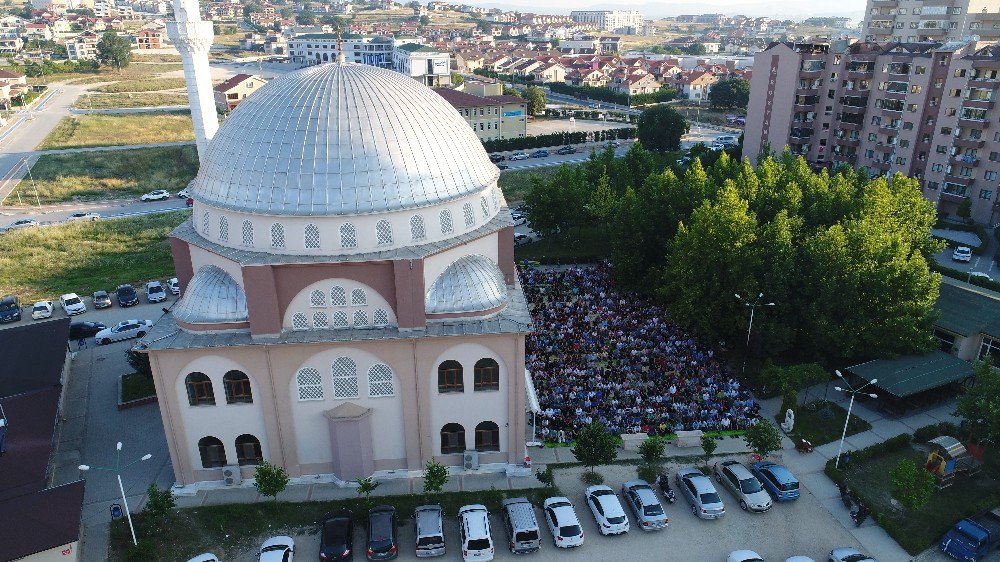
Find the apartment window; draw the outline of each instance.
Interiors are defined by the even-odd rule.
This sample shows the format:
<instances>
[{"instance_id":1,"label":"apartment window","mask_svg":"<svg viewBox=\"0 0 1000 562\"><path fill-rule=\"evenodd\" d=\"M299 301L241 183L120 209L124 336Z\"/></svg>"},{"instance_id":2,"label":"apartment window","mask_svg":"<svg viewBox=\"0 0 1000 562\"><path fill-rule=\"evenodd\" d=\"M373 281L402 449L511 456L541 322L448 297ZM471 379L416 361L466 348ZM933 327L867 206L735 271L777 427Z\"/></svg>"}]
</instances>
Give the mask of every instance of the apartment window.
<instances>
[{"instance_id":1,"label":"apartment window","mask_svg":"<svg viewBox=\"0 0 1000 562\"><path fill-rule=\"evenodd\" d=\"M907 107L908 111L911 112L915 112L919 109L918 108L917 104L909 104Z\"/></svg>"},{"instance_id":2,"label":"apartment window","mask_svg":"<svg viewBox=\"0 0 1000 562\"><path fill-rule=\"evenodd\" d=\"M870 133L868 136L868 141L873 142L875 142L877 139L878 135L875 133Z\"/></svg>"},{"instance_id":3,"label":"apartment window","mask_svg":"<svg viewBox=\"0 0 1000 562\"><path fill-rule=\"evenodd\" d=\"M906 158L901 157L897 157L896 160L896 164L902 166L906 164Z\"/></svg>"},{"instance_id":4,"label":"apartment window","mask_svg":"<svg viewBox=\"0 0 1000 562\"><path fill-rule=\"evenodd\" d=\"M957 77L965 77L966 75L966 69L956 69L954 72L954 76Z\"/></svg>"},{"instance_id":5,"label":"apartment window","mask_svg":"<svg viewBox=\"0 0 1000 562\"><path fill-rule=\"evenodd\" d=\"M997 173L998 172L990 170L992 171L988 171L984 172L984 179L987 180L996 180L997 178Z\"/></svg>"},{"instance_id":6,"label":"apartment window","mask_svg":"<svg viewBox=\"0 0 1000 562\"><path fill-rule=\"evenodd\" d=\"M986 200L991 200L993 191L991 190L981 190L979 194L979 198Z\"/></svg>"},{"instance_id":7,"label":"apartment window","mask_svg":"<svg viewBox=\"0 0 1000 562\"><path fill-rule=\"evenodd\" d=\"M870 149L866 151L865 156L867 158L873 158L874 156L874 150Z\"/></svg>"},{"instance_id":8,"label":"apartment window","mask_svg":"<svg viewBox=\"0 0 1000 562\"><path fill-rule=\"evenodd\" d=\"M933 164L931 167L931 171L934 172L942 172L943 170L943 165L941 164Z\"/></svg>"},{"instance_id":9,"label":"apartment window","mask_svg":"<svg viewBox=\"0 0 1000 562\"><path fill-rule=\"evenodd\" d=\"M926 72L926 67L922 66L915 66L914 70L914 74L916 75L925 74Z\"/></svg>"},{"instance_id":10,"label":"apartment window","mask_svg":"<svg viewBox=\"0 0 1000 562\"><path fill-rule=\"evenodd\" d=\"M474 369L474 391L499 390L499 366L497 362L490 358L483 358L476 362Z\"/></svg>"},{"instance_id":11,"label":"apartment window","mask_svg":"<svg viewBox=\"0 0 1000 562\"><path fill-rule=\"evenodd\" d=\"M949 90L949 96L954 97L960 97L962 92L963 91L959 88L956 88Z\"/></svg>"},{"instance_id":12,"label":"apartment window","mask_svg":"<svg viewBox=\"0 0 1000 562\"><path fill-rule=\"evenodd\" d=\"M930 190L938 190L939 186L939 182L927 182L927 188Z\"/></svg>"},{"instance_id":13,"label":"apartment window","mask_svg":"<svg viewBox=\"0 0 1000 562\"><path fill-rule=\"evenodd\" d=\"M945 154L947 151L947 147L944 145L938 145L935 150L937 154L938 153L941 154Z\"/></svg>"},{"instance_id":14,"label":"apartment window","mask_svg":"<svg viewBox=\"0 0 1000 562\"><path fill-rule=\"evenodd\" d=\"M909 140L901 140L898 142L898 146L902 148L907 148L909 145Z\"/></svg>"},{"instance_id":15,"label":"apartment window","mask_svg":"<svg viewBox=\"0 0 1000 562\"><path fill-rule=\"evenodd\" d=\"M910 92L916 94L917 94L921 93L922 89L922 87L918 85L912 85L910 88Z\"/></svg>"},{"instance_id":16,"label":"apartment window","mask_svg":"<svg viewBox=\"0 0 1000 562\"><path fill-rule=\"evenodd\" d=\"M1000 153L996 152L991 152L989 155L988 159L991 161L1000 161Z\"/></svg>"},{"instance_id":17,"label":"apartment window","mask_svg":"<svg viewBox=\"0 0 1000 562\"><path fill-rule=\"evenodd\" d=\"M954 130L950 127L942 127L940 131L942 135L951 135L953 131Z\"/></svg>"},{"instance_id":18,"label":"apartment window","mask_svg":"<svg viewBox=\"0 0 1000 562\"><path fill-rule=\"evenodd\" d=\"M945 112L946 116L951 117L955 116L957 112L957 108L947 108Z\"/></svg>"},{"instance_id":19,"label":"apartment window","mask_svg":"<svg viewBox=\"0 0 1000 562\"><path fill-rule=\"evenodd\" d=\"M902 129L905 130L912 130L913 128L913 123L911 122L903 122Z\"/></svg>"}]
</instances>

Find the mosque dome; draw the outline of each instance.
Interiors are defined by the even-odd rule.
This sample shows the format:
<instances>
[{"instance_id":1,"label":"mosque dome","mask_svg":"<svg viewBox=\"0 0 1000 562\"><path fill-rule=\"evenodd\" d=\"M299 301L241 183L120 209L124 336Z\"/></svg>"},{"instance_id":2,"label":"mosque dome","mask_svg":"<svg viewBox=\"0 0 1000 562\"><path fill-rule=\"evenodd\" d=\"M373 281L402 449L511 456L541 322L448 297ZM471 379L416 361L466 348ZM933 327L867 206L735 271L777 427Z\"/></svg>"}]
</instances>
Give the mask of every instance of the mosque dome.
<instances>
[{"instance_id":1,"label":"mosque dome","mask_svg":"<svg viewBox=\"0 0 1000 562\"><path fill-rule=\"evenodd\" d=\"M214 265L205 265L198 270L187 285L183 295L173 309L173 316L179 320L192 324L239 323L248 321L248 311L246 295L242 289L228 273Z\"/></svg>"},{"instance_id":2,"label":"mosque dome","mask_svg":"<svg viewBox=\"0 0 1000 562\"><path fill-rule=\"evenodd\" d=\"M447 314L485 311L505 305L509 296L504 277L498 266L485 256L474 254L464 256L453 263L440 274L428 291L425 300L425 312L429 314Z\"/></svg>"},{"instance_id":3,"label":"mosque dome","mask_svg":"<svg viewBox=\"0 0 1000 562\"><path fill-rule=\"evenodd\" d=\"M474 132L451 105L435 92L402 73L354 63L332 63L298 70L275 79L241 102L223 123L207 148L191 193L196 202L216 208L256 215L305 216L341 216L382 213L427 207L478 193L495 184L499 174Z\"/></svg>"}]
</instances>

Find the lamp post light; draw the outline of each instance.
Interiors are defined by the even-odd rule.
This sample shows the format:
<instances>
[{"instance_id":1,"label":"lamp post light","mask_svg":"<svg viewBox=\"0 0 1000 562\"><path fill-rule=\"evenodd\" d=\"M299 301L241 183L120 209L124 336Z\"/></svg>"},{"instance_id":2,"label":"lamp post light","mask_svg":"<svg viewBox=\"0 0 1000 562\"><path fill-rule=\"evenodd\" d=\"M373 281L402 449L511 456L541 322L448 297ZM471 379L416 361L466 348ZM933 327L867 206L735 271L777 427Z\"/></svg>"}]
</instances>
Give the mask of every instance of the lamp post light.
<instances>
[{"instance_id":1,"label":"lamp post light","mask_svg":"<svg viewBox=\"0 0 1000 562\"><path fill-rule=\"evenodd\" d=\"M116 461L114 467L100 467L87 465L83 464L78 466L80 471L100 470L112 472L116 475L124 506L125 513L128 521L134 546L138 544L125 493L121 476L122 471L140 462L148 460L152 458L152 454L147 454L123 466L121 464L121 455L123 444L119 441L117 445Z\"/></svg>"},{"instance_id":2,"label":"lamp post light","mask_svg":"<svg viewBox=\"0 0 1000 562\"><path fill-rule=\"evenodd\" d=\"M835 468L839 468L839 463L843 448L844 441L846 437L846 433L855 398L859 394L863 394L872 398L878 398L877 394L871 393L866 393L860 392L867 386L877 383L877 379L873 379L867 382L856 389L852 387L839 370L835 370L835 374L842 380L846 388L836 386L834 390L845 392L851 396L840 443L835 463Z\"/></svg>"},{"instance_id":3,"label":"lamp post light","mask_svg":"<svg viewBox=\"0 0 1000 562\"><path fill-rule=\"evenodd\" d=\"M751 310L747 336L747 347L749 352L750 339L755 309L758 306L776 306L775 302L762 303L763 297L763 293L759 293L758 297L751 301L745 299L738 294L734 294L735 297Z\"/></svg>"}]
</instances>

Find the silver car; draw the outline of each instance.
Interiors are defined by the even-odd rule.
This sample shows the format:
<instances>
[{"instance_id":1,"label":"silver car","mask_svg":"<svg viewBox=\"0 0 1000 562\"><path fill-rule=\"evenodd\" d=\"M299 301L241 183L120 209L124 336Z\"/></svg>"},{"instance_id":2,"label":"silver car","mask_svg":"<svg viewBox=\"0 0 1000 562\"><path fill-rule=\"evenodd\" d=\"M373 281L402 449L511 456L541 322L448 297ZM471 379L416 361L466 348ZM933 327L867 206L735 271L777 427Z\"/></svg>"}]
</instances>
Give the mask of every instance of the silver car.
<instances>
[{"instance_id":1,"label":"silver car","mask_svg":"<svg viewBox=\"0 0 1000 562\"><path fill-rule=\"evenodd\" d=\"M688 500L694 514L703 519L717 519L725 516L725 508L720 497L712 483L710 478L704 475L700 470L693 468L681 468L675 474L677 485L681 492Z\"/></svg>"},{"instance_id":2,"label":"silver car","mask_svg":"<svg viewBox=\"0 0 1000 562\"><path fill-rule=\"evenodd\" d=\"M622 487L622 495L632 510L641 529L645 531L659 530L668 527L668 519L661 504L651 486L644 480L632 480L624 483Z\"/></svg>"},{"instance_id":3,"label":"silver car","mask_svg":"<svg viewBox=\"0 0 1000 562\"><path fill-rule=\"evenodd\" d=\"M732 460L715 463L713 470L716 481L720 483L722 487L728 489L739 502L740 508L745 511L760 512L767 512L773 505L772 500L759 480L751 473L749 469L737 461Z\"/></svg>"}]
</instances>

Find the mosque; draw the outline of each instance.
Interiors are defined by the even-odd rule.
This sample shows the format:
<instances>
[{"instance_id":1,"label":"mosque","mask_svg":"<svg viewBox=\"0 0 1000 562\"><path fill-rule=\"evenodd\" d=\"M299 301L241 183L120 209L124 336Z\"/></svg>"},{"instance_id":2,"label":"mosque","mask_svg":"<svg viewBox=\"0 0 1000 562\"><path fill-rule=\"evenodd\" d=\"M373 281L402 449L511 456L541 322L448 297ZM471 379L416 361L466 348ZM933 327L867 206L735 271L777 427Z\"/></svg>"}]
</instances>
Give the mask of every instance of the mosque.
<instances>
[{"instance_id":1,"label":"mosque","mask_svg":"<svg viewBox=\"0 0 1000 562\"><path fill-rule=\"evenodd\" d=\"M533 327L513 262L513 221L497 182L499 172L468 125L441 96L407 76L384 69L341 61L294 71L273 80L238 106L216 131L215 115L203 101L212 97L210 81L204 79L212 28L201 25L196 2L183 0L168 28L183 57L199 142L200 170L192 185L193 217L171 233L170 243L183 295L138 344L149 356L177 484L253 477L255 465L264 460L284 467L291 477L327 476L346 481L374 474L421 470L429 459L470 469L499 469L522 461L525 455L525 336Z\"/></svg>"}]
</instances>

